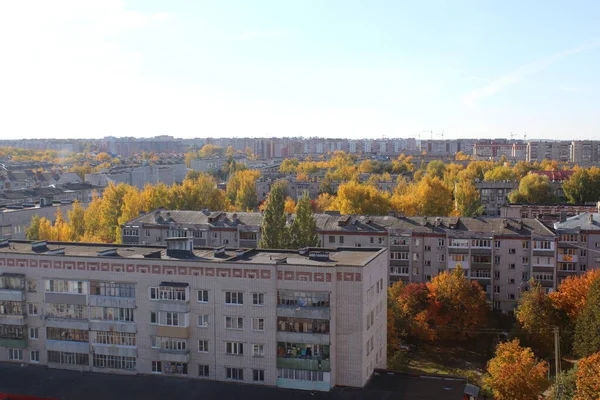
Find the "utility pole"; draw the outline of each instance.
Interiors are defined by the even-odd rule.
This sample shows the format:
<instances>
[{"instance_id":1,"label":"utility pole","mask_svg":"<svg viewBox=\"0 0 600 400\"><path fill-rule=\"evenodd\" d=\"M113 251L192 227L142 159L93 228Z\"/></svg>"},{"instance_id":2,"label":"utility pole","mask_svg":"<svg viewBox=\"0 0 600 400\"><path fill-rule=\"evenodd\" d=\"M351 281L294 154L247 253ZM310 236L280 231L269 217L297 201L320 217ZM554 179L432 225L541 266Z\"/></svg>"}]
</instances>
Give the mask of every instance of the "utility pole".
<instances>
[{"instance_id":1,"label":"utility pole","mask_svg":"<svg viewBox=\"0 0 600 400\"><path fill-rule=\"evenodd\" d=\"M555 379L558 379L560 372L561 367L560 346L560 342L559 329L556 325L554 328L555 351ZM558 386L558 400L562 399L562 385L557 382Z\"/></svg>"}]
</instances>

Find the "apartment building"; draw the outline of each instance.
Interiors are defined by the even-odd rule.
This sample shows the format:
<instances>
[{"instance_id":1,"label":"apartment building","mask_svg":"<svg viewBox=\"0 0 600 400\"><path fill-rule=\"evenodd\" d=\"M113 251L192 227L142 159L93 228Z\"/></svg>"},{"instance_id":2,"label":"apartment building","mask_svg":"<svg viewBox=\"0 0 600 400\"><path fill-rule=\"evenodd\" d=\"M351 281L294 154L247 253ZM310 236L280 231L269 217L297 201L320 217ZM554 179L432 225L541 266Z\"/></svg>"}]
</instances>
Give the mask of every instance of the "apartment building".
<instances>
[{"instance_id":1,"label":"apartment building","mask_svg":"<svg viewBox=\"0 0 600 400\"><path fill-rule=\"evenodd\" d=\"M56 218L56 213L59 208L65 218L68 222L68 212L72 207L72 203L67 204L42 206L31 204L27 207L11 208L0 208L0 239L26 239L26 229L30 226L32 217L37 216L48 219L49 221L54 222Z\"/></svg>"},{"instance_id":2,"label":"apartment building","mask_svg":"<svg viewBox=\"0 0 600 400\"><path fill-rule=\"evenodd\" d=\"M587 212L568 218L564 221L554 223L555 232L559 237L557 267L558 283L568 276L582 274L591 269L600 268L600 203L597 212Z\"/></svg>"},{"instance_id":3,"label":"apartment building","mask_svg":"<svg viewBox=\"0 0 600 400\"><path fill-rule=\"evenodd\" d=\"M115 184L124 183L143 189L146 184L156 184L163 183L167 185L171 185L175 183L181 183L186 177L188 170L185 164L167 164L163 165L133 166L122 166L116 167L97 173L85 174L85 181L93 185L105 187L111 182Z\"/></svg>"},{"instance_id":4,"label":"apartment building","mask_svg":"<svg viewBox=\"0 0 600 400\"><path fill-rule=\"evenodd\" d=\"M306 249L299 251L234 250L223 248L194 248L191 238L171 238L165 246L100 245L77 243L0 241L0 360L84 371L130 374L158 374L324 391L336 385L362 387L376 369L386 366L386 325L387 249Z\"/></svg>"},{"instance_id":5,"label":"apartment building","mask_svg":"<svg viewBox=\"0 0 600 400\"><path fill-rule=\"evenodd\" d=\"M570 159L571 163L587 165L592 164L596 164L600 162L600 141L594 141L589 140L585 141L573 141L570 146Z\"/></svg>"},{"instance_id":6,"label":"apartment building","mask_svg":"<svg viewBox=\"0 0 600 400\"><path fill-rule=\"evenodd\" d=\"M479 281L488 294L490 305L504 312L511 312L517 304L520 291L525 289L527 281L532 277L539 279L548 290L555 289L556 237L540 220L529 218L497 218L489 217L471 218L380 216L341 215L333 213L315 215L321 246L325 248L349 247L360 248L374 248L383 247L389 249L388 269L390 283L400 280L407 282L426 282L443 270L454 268L459 262L465 270L467 277ZM158 211L138 217L123 226L123 242L132 244L141 243L147 239L147 243L164 243L170 237L192 237L195 245L256 248L260 239L261 213L239 213L183 211ZM460 240L454 245L450 245L452 239ZM493 242L494 248L487 246Z\"/></svg>"},{"instance_id":7,"label":"apartment building","mask_svg":"<svg viewBox=\"0 0 600 400\"><path fill-rule=\"evenodd\" d=\"M570 162L570 142L562 141L531 141L527 143L527 151L526 160L530 162L540 162L544 160L555 160L561 162Z\"/></svg>"}]
</instances>

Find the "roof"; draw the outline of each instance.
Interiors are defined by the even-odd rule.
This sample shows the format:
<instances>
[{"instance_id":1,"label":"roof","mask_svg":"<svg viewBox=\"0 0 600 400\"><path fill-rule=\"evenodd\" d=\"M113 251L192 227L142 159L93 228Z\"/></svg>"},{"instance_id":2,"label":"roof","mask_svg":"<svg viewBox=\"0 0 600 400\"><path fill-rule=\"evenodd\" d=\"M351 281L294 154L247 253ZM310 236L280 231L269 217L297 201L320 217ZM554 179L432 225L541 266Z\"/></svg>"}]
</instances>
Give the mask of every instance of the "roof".
<instances>
[{"instance_id":1,"label":"roof","mask_svg":"<svg viewBox=\"0 0 600 400\"><path fill-rule=\"evenodd\" d=\"M30 396L38 396L59 398L65 400L100 400L117 398L155 400L173 398L196 400L206 399L236 400L242 398L268 400L278 400L282 398L289 400L390 400L394 399L413 400L463 400L465 379L420 377L398 374L380 374L376 372L364 389L348 388L335 388L328 392L285 389L262 385L252 385L201 379L191 379L158 375L125 375L102 373L83 373L76 371L48 368L42 366L28 365L24 367L17 363L1 363L0 374L11 378L0 381L0 391ZM194 374L194 368L190 365L189 376Z\"/></svg>"},{"instance_id":2,"label":"roof","mask_svg":"<svg viewBox=\"0 0 600 400\"><path fill-rule=\"evenodd\" d=\"M557 231L600 231L600 213L595 213L585 212L572 217L567 218L565 222L558 222L553 225Z\"/></svg>"},{"instance_id":3,"label":"roof","mask_svg":"<svg viewBox=\"0 0 600 400\"><path fill-rule=\"evenodd\" d=\"M318 249L329 254L329 259L321 260L310 258L293 250L245 249L225 249L224 253L216 254L215 249L204 247L197 247L193 249L193 253L182 256L181 250L176 250L172 252L165 246L146 246L61 242L46 242L46 247L41 251L32 250L33 241L23 240L9 240L9 246L0 247L0 254L18 254L55 256L51 253L61 248L65 253L55 255L61 257L88 257L107 259L115 258L134 259L163 260L187 262L220 263L227 262L245 264L259 264L263 265L284 263L288 265L325 267L344 266L358 267L367 265L371 259L387 249L375 248L354 248ZM98 255L104 252L107 255Z\"/></svg>"},{"instance_id":4,"label":"roof","mask_svg":"<svg viewBox=\"0 0 600 400\"><path fill-rule=\"evenodd\" d=\"M530 174L536 174L546 176L548 177L550 181L563 181L567 180L573 175L574 171L572 170L554 170L550 171L540 170L533 170L535 171L530 171Z\"/></svg>"},{"instance_id":5,"label":"roof","mask_svg":"<svg viewBox=\"0 0 600 400\"><path fill-rule=\"evenodd\" d=\"M315 214L317 229L323 233L331 232L373 234L382 234L404 232L411 232L425 234L430 233L450 236L471 234L476 236L482 234L530 236L556 236L542 222L534 218L516 219L496 217L478 217L474 218L460 217L409 217L388 215L382 216L345 215L332 213ZM260 227L262 220L262 212L222 212L217 220L209 223L209 216L216 216L217 212L180 210L158 210L133 219L124 225L129 226L139 226L143 224L169 226L167 220L171 219L172 223L184 227L192 227L196 225L202 225L214 227L227 227L234 228L242 224L241 230L247 230L252 227Z\"/></svg>"}]
</instances>

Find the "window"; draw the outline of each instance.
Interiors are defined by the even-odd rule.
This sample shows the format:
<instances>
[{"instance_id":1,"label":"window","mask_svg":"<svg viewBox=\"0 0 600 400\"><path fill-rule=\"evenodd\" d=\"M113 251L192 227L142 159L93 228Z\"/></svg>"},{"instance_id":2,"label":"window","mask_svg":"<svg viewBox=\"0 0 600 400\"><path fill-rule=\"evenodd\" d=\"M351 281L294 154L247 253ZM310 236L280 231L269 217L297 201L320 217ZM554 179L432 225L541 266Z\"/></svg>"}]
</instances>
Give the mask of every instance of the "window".
<instances>
[{"instance_id":1,"label":"window","mask_svg":"<svg viewBox=\"0 0 600 400\"><path fill-rule=\"evenodd\" d=\"M409 267L403 267L391 266L390 268L390 272L393 274L402 275L409 275Z\"/></svg>"},{"instance_id":2,"label":"window","mask_svg":"<svg viewBox=\"0 0 600 400\"><path fill-rule=\"evenodd\" d=\"M255 382L264 382L264 370L261 370L253 369L253 379L251 379Z\"/></svg>"},{"instance_id":3,"label":"window","mask_svg":"<svg viewBox=\"0 0 600 400\"><path fill-rule=\"evenodd\" d=\"M226 342L226 354L233 355L243 355L243 343L239 342Z\"/></svg>"},{"instance_id":4,"label":"window","mask_svg":"<svg viewBox=\"0 0 600 400\"><path fill-rule=\"evenodd\" d=\"M89 354L85 353L62 352L58 351L47 351L48 363L54 363L70 365L82 365L89 366Z\"/></svg>"},{"instance_id":5,"label":"window","mask_svg":"<svg viewBox=\"0 0 600 400\"><path fill-rule=\"evenodd\" d=\"M464 254L450 254L450 260L456 262L464 262L466 258L466 255Z\"/></svg>"},{"instance_id":6,"label":"window","mask_svg":"<svg viewBox=\"0 0 600 400\"><path fill-rule=\"evenodd\" d=\"M495 248L500 248L501 246L501 241L499 240L495 240Z\"/></svg>"},{"instance_id":7,"label":"window","mask_svg":"<svg viewBox=\"0 0 600 400\"><path fill-rule=\"evenodd\" d=\"M509 264L508 267L510 269L515 269L516 267L517 266L513 263L511 264Z\"/></svg>"},{"instance_id":8,"label":"window","mask_svg":"<svg viewBox=\"0 0 600 400\"><path fill-rule=\"evenodd\" d=\"M236 368L226 367L226 379L234 380L239 381L243 381L243 368Z\"/></svg>"},{"instance_id":9,"label":"window","mask_svg":"<svg viewBox=\"0 0 600 400\"><path fill-rule=\"evenodd\" d=\"M527 241L523 241L522 244L522 248L525 249L529 249L529 242Z\"/></svg>"},{"instance_id":10,"label":"window","mask_svg":"<svg viewBox=\"0 0 600 400\"><path fill-rule=\"evenodd\" d=\"M585 264L580 264L580 270L581 272L585 272L587 269L587 265Z\"/></svg>"},{"instance_id":11,"label":"window","mask_svg":"<svg viewBox=\"0 0 600 400\"><path fill-rule=\"evenodd\" d=\"M199 315L198 318L198 326L204 328L208 327L209 325L209 315L207 314L203 315Z\"/></svg>"},{"instance_id":12,"label":"window","mask_svg":"<svg viewBox=\"0 0 600 400\"><path fill-rule=\"evenodd\" d=\"M242 330L243 328L243 317L238 317L226 316L225 319L225 328L228 329L233 329Z\"/></svg>"},{"instance_id":13,"label":"window","mask_svg":"<svg viewBox=\"0 0 600 400\"><path fill-rule=\"evenodd\" d=\"M524 281L524 282L529 280L529 272L523 272L522 275L522 281Z\"/></svg>"},{"instance_id":14,"label":"window","mask_svg":"<svg viewBox=\"0 0 600 400\"><path fill-rule=\"evenodd\" d=\"M553 242L547 241L534 241L534 249L551 250L553 249Z\"/></svg>"},{"instance_id":15,"label":"window","mask_svg":"<svg viewBox=\"0 0 600 400\"><path fill-rule=\"evenodd\" d=\"M146 237L150 237L151 235L151 234L150 230L145 230L145 235Z\"/></svg>"},{"instance_id":16,"label":"window","mask_svg":"<svg viewBox=\"0 0 600 400\"><path fill-rule=\"evenodd\" d=\"M553 277L555 276L551 273L534 273L533 276L534 279L538 281L553 281Z\"/></svg>"},{"instance_id":17,"label":"window","mask_svg":"<svg viewBox=\"0 0 600 400\"><path fill-rule=\"evenodd\" d=\"M581 249L580 252L580 256L582 257L586 257L587 255L587 250L585 249Z\"/></svg>"},{"instance_id":18,"label":"window","mask_svg":"<svg viewBox=\"0 0 600 400\"><path fill-rule=\"evenodd\" d=\"M187 301L187 287L162 286L149 288L151 300L160 300L183 301Z\"/></svg>"},{"instance_id":19,"label":"window","mask_svg":"<svg viewBox=\"0 0 600 400\"><path fill-rule=\"evenodd\" d=\"M185 339L174 338L153 336L151 338L151 344L152 348L156 348L160 349L176 351L185 351L187 348L187 340Z\"/></svg>"},{"instance_id":20,"label":"window","mask_svg":"<svg viewBox=\"0 0 600 400\"><path fill-rule=\"evenodd\" d=\"M494 271L494 279L500 279L500 271Z\"/></svg>"},{"instance_id":21,"label":"window","mask_svg":"<svg viewBox=\"0 0 600 400\"><path fill-rule=\"evenodd\" d=\"M61 328L47 327L47 339L50 340L71 341L80 342L89 342L89 331L87 330Z\"/></svg>"},{"instance_id":22,"label":"window","mask_svg":"<svg viewBox=\"0 0 600 400\"><path fill-rule=\"evenodd\" d=\"M252 353L253 357L263 357L264 355L264 345L262 344L253 344L252 347Z\"/></svg>"},{"instance_id":23,"label":"window","mask_svg":"<svg viewBox=\"0 0 600 400\"><path fill-rule=\"evenodd\" d=\"M37 292L37 281L33 280L27 280L27 291L30 292Z\"/></svg>"},{"instance_id":24,"label":"window","mask_svg":"<svg viewBox=\"0 0 600 400\"><path fill-rule=\"evenodd\" d=\"M490 248L491 246L491 240L479 239L473 239L471 242L471 246L473 247L477 247Z\"/></svg>"},{"instance_id":25,"label":"window","mask_svg":"<svg viewBox=\"0 0 600 400\"><path fill-rule=\"evenodd\" d=\"M52 317L63 318L84 319L88 319L87 307L82 305L64 304L60 304L48 303L46 306L46 311L48 316Z\"/></svg>"},{"instance_id":26,"label":"window","mask_svg":"<svg viewBox=\"0 0 600 400\"><path fill-rule=\"evenodd\" d=\"M500 292L500 286L494 286L494 293L499 294Z\"/></svg>"},{"instance_id":27,"label":"window","mask_svg":"<svg viewBox=\"0 0 600 400\"><path fill-rule=\"evenodd\" d=\"M515 279L514 278L510 278L509 280L509 284L514 284L515 283Z\"/></svg>"},{"instance_id":28,"label":"window","mask_svg":"<svg viewBox=\"0 0 600 400\"><path fill-rule=\"evenodd\" d=\"M576 267L574 263L559 263L559 270L562 271L576 271Z\"/></svg>"},{"instance_id":29,"label":"window","mask_svg":"<svg viewBox=\"0 0 600 400\"><path fill-rule=\"evenodd\" d=\"M113 297L120 297L135 298L135 284L131 283L102 282L96 281L91 281L90 284L90 291L92 295L106 296Z\"/></svg>"},{"instance_id":30,"label":"window","mask_svg":"<svg viewBox=\"0 0 600 400\"><path fill-rule=\"evenodd\" d=\"M32 362L36 363L40 362L40 352L36 350L32 350L31 352L30 350L30 362Z\"/></svg>"},{"instance_id":31,"label":"window","mask_svg":"<svg viewBox=\"0 0 600 400\"><path fill-rule=\"evenodd\" d=\"M28 309L28 315L33 316L39 315L38 314L38 308L37 304L33 303L28 303L27 307Z\"/></svg>"},{"instance_id":32,"label":"window","mask_svg":"<svg viewBox=\"0 0 600 400\"><path fill-rule=\"evenodd\" d=\"M209 365L198 365L198 376L201 377L208 377L210 376L209 371Z\"/></svg>"},{"instance_id":33,"label":"window","mask_svg":"<svg viewBox=\"0 0 600 400\"><path fill-rule=\"evenodd\" d=\"M516 249L514 248L509 248L509 254L516 254Z\"/></svg>"},{"instance_id":34,"label":"window","mask_svg":"<svg viewBox=\"0 0 600 400\"><path fill-rule=\"evenodd\" d=\"M263 318L252 318L252 330L257 331L264 331L264 327L265 319Z\"/></svg>"},{"instance_id":35,"label":"window","mask_svg":"<svg viewBox=\"0 0 600 400\"><path fill-rule=\"evenodd\" d=\"M494 263L495 265L499 265L501 261L501 257L497 255L495 256L494 257Z\"/></svg>"},{"instance_id":36,"label":"window","mask_svg":"<svg viewBox=\"0 0 600 400\"><path fill-rule=\"evenodd\" d=\"M91 314L89 319L100 320L119 321L134 322L134 310L126 308L104 307L90 307Z\"/></svg>"},{"instance_id":37,"label":"window","mask_svg":"<svg viewBox=\"0 0 600 400\"><path fill-rule=\"evenodd\" d=\"M277 305L299 307L329 307L329 292L308 292L294 291L280 290L277 294Z\"/></svg>"},{"instance_id":38,"label":"window","mask_svg":"<svg viewBox=\"0 0 600 400\"><path fill-rule=\"evenodd\" d=\"M8 349L9 359L10 360L18 361L22 361L23 359L23 350L21 349Z\"/></svg>"},{"instance_id":39,"label":"window","mask_svg":"<svg viewBox=\"0 0 600 400\"><path fill-rule=\"evenodd\" d=\"M202 339L198 341L198 351L201 352L207 352L209 351L209 347L208 340Z\"/></svg>"},{"instance_id":40,"label":"window","mask_svg":"<svg viewBox=\"0 0 600 400\"><path fill-rule=\"evenodd\" d=\"M150 312L150 322L151 324L155 324L159 323L157 321L157 316L156 312Z\"/></svg>"},{"instance_id":41,"label":"window","mask_svg":"<svg viewBox=\"0 0 600 400\"><path fill-rule=\"evenodd\" d=\"M180 314L179 313L171 312L167 312L165 313L166 319L166 324L164 325L171 326L179 326L179 318Z\"/></svg>"},{"instance_id":42,"label":"window","mask_svg":"<svg viewBox=\"0 0 600 400\"><path fill-rule=\"evenodd\" d=\"M225 304L230 305L242 305L243 303L243 292L234 292L226 291L225 294Z\"/></svg>"},{"instance_id":43,"label":"window","mask_svg":"<svg viewBox=\"0 0 600 400\"><path fill-rule=\"evenodd\" d=\"M37 328L29 328L29 338L31 339L35 339L35 340L39 339L39 329Z\"/></svg>"},{"instance_id":44,"label":"window","mask_svg":"<svg viewBox=\"0 0 600 400\"><path fill-rule=\"evenodd\" d=\"M429 245L425 245L424 247L424 251L431 251L431 246Z\"/></svg>"},{"instance_id":45,"label":"window","mask_svg":"<svg viewBox=\"0 0 600 400\"><path fill-rule=\"evenodd\" d=\"M324 373L321 371L316 371L295 369L283 368L278 368L278 378L292 379L296 380L315 381L324 381Z\"/></svg>"},{"instance_id":46,"label":"window","mask_svg":"<svg viewBox=\"0 0 600 400\"><path fill-rule=\"evenodd\" d=\"M55 279L45 280L45 292L62 293L87 294L84 288L84 282L80 281L61 280Z\"/></svg>"},{"instance_id":47,"label":"window","mask_svg":"<svg viewBox=\"0 0 600 400\"><path fill-rule=\"evenodd\" d=\"M437 257L437 261L440 262L444 262L445 260L445 254L438 254Z\"/></svg>"},{"instance_id":48,"label":"window","mask_svg":"<svg viewBox=\"0 0 600 400\"><path fill-rule=\"evenodd\" d=\"M390 258L393 260L409 260L409 253L407 252L391 252L390 254Z\"/></svg>"},{"instance_id":49,"label":"window","mask_svg":"<svg viewBox=\"0 0 600 400\"><path fill-rule=\"evenodd\" d=\"M262 306L264 305L264 293L254 293L252 294L253 298L253 305Z\"/></svg>"},{"instance_id":50,"label":"window","mask_svg":"<svg viewBox=\"0 0 600 400\"><path fill-rule=\"evenodd\" d=\"M524 265L529 264L529 257L522 257L522 262Z\"/></svg>"},{"instance_id":51,"label":"window","mask_svg":"<svg viewBox=\"0 0 600 400\"><path fill-rule=\"evenodd\" d=\"M339 236L339 242L340 244L344 244L344 236Z\"/></svg>"},{"instance_id":52,"label":"window","mask_svg":"<svg viewBox=\"0 0 600 400\"><path fill-rule=\"evenodd\" d=\"M93 354L93 367L98 368L105 368L125 370L135 370L136 366L136 357L131 357L119 356L99 354Z\"/></svg>"},{"instance_id":53,"label":"window","mask_svg":"<svg viewBox=\"0 0 600 400\"><path fill-rule=\"evenodd\" d=\"M329 236L329 242L330 244L335 243L335 236Z\"/></svg>"},{"instance_id":54,"label":"window","mask_svg":"<svg viewBox=\"0 0 600 400\"><path fill-rule=\"evenodd\" d=\"M126 228L124 229L123 230L123 235L126 236L139 236L139 230L137 229Z\"/></svg>"},{"instance_id":55,"label":"window","mask_svg":"<svg viewBox=\"0 0 600 400\"><path fill-rule=\"evenodd\" d=\"M23 327L19 326L10 325L6 325L2 324L0 327L0 339L14 339L21 340L25 339L26 332Z\"/></svg>"},{"instance_id":56,"label":"window","mask_svg":"<svg viewBox=\"0 0 600 400\"><path fill-rule=\"evenodd\" d=\"M445 246L445 239L440 239L442 238L438 239L438 247L442 247Z\"/></svg>"},{"instance_id":57,"label":"window","mask_svg":"<svg viewBox=\"0 0 600 400\"><path fill-rule=\"evenodd\" d=\"M130 333L111 331L95 331L95 337L92 333L93 343L109 345L132 346L136 346L136 333Z\"/></svg>"},{"instance_id":58,"label":"window","mask_svg":"<svg viewBox=\"0 0 600 400\"><path fill-rule=\"evenodd\" d=\"M420 271L418 267L413 267L413 275L419 275L420 273Z\"/></svg>"},{"instance_id":59,"label":"window","mask_svg":"<svg viewBox=\"0 0 600 400\"><path fill-rule=\"evenodd\" d=\"M413 253L413 261L419 261L419 253Z\"/></svg>"},{"instance_id":60,"label":"window","mask_svg":"<svg viewBox=\"0 0 600 400\"><path fill-rule=\"evenodd\" d=\"M155 373L161 373L162 371L162 363L159 361L152 361L152 372Z\"/></svg>"},{"instance_id":61,"label":"window","mask_svg":"<svg viewBox=\"0 0 600 400\"><path fill-rule=\"evenodd\" d=\"M374 244L375 240L375 238L374 237L370 237L370 244Z\"/></svg>"},{"instance_id":62,"label":"window","mask_svg":"<svg viewBox=\"0 0 600 400\"><path fill-rule=\"evenodd\" d=\"M208 303L208 290L198 290L197 293L197 301L200 303Z\"/></svg>"},{"instance_id":63,"label":"window","mask_svg":"<svg viewBox=\"0 0 600 400\"><path fill-rule=\"evenodd\" d=\"M496 309L500 309L501 307L501 303L498 301L494 301L493 304L493 308Z\"/></svg>"}]
</instances>

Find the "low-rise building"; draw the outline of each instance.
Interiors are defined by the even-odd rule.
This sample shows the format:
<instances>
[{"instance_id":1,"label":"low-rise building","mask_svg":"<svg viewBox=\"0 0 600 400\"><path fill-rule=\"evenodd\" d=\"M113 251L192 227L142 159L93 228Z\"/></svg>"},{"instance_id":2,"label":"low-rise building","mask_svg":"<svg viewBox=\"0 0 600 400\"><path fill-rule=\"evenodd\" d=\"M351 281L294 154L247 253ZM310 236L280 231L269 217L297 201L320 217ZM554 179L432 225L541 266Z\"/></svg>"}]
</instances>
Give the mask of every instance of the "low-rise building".
<instances>
[{"instance_id":1,"label":"low-rise building","mask_svg":"<svg viewBox=\"0 0 600 400\"><path fill-rule=\"evenodd\" d=\"M125 374L158 374L324 391L336 386L363 387L375 369L386 366L387 249L307 249L300 251L239 250L222 248L194 248L190 238L169 239L166 247L13 241L0 242L0 361L41 364L54 368Z\"/></svg>"}]
</instances>

